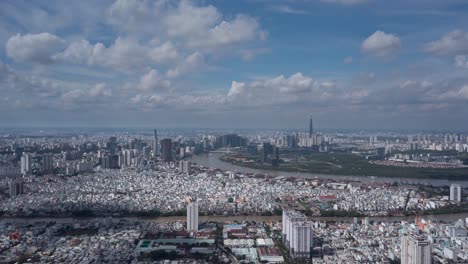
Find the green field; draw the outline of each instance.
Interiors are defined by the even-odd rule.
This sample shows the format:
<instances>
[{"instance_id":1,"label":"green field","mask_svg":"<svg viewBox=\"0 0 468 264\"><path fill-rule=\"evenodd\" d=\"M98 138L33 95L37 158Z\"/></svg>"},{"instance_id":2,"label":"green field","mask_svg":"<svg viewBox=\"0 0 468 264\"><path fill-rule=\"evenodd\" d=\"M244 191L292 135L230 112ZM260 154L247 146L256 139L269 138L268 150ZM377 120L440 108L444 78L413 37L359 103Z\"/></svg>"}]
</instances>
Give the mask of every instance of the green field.
<instances>
[{"instance_id":1,"label":"green field","mask_svg":"<svg viewBox=\"0 0 468 264\"><path fill-rule=\"evenodd\" d=\"M247 164L239 162L235 162L236 165L260 169L285 171L300 172L305 172L323 174L347 175L366 176L377 176L403 178L429 178L440 179L463 180L468 180L468 168L464 169L441 169L419 168L409 168L389 166L383 166L371 164L364 157L349 153L313 153L299 152L297 153L287 152L281 158L286 157L292 161L283 163L275 167L268 164L261 164L257 163Z\"/></svg>"}]
</instances>

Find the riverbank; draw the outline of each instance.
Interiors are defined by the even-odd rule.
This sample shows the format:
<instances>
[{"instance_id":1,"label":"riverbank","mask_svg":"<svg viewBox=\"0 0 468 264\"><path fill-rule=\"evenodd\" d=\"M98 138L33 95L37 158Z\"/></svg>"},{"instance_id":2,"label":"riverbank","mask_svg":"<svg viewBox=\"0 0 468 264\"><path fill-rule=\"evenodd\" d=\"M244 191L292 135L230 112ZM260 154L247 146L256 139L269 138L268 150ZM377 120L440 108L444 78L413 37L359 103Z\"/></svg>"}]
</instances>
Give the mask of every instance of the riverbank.
<instances>
[{"instance_id":1,"label":"riverbank","mask_svg":"<svg viewBox=\"0 0 468 264\"><path fill-rule=\"evenodd\" d=\"M326 174L303 172L296 172L272 170L258 169L241 166L224 161L219 158L224 154L216 153L206 153L202 154L196 155L189 159L193 162L208 168L216 168L225 171L233 171L243 173L248 173L269 175L275 177L279 176L304 178L309 179L329 179L337 181L343 180L344 181L349 181L385 183L389 183L391 184L395 182L402 184L426 185L441 186L449 186L454 183L459 184L463 187L468 188L468 173L463 180L438 179L430 178L409 178L399 177L397 173L391 177L386 177L374 175L373 176L353 175Z\"/></svg>"},{"instance_id":2,"label":"riverbank","mask_svg":"<svg viewBox=\"0 0 468 264\"><path fill-rule=\"evenodd\" d=\"M137 221L161 223L174 222L178 221L182 222L186 222L186 216L169 216L167 217L10 217L0 217L0 222L7 223L27 223L46 222L69 223L82 220L85 221L100 221L109 220L116 223L120 221ZM199 222L222 222L233 221L242 222L246 221L251 222L273 222L282 220L282 216L199 216ZM464 219L468 218L468 212L466 213L454 213L446 215L421 215L421 218L433 221L453 222L459 219ZM377 216L375 217L367 217L368 221L385 222L395 222L406 221L410 222L414 221L415 216L397 216L387 217ZM341 222L353 222L355 219L354 217L309 217L307 218L314 221ZM356 219L363 220L365 217L357 217Z\"/></svg>"},{"instance_id":3,"label":"riverbank","mask_svg":"<svg viewBox=\"0 0 468 264\"><path fill-rule=\"evenodd\" d=\"M392 177L396 175L401 178L414 179L436 179L459 180L468 180L468 168L448 168L444 169L438 168L424 168L388 166L370 163L368 160L361 156L349 153L296 153L287 155L289 162L283 163L279 163L276 167L269 164L262 164L255 162L242 162L237 155L232 156L228 155L224 155L219 157L222 161L231 163L235 165L255 169L288 172L299 172L325 174L329 174L351 176L356 175L382 177Z\"/></svg>"}]
</instances>

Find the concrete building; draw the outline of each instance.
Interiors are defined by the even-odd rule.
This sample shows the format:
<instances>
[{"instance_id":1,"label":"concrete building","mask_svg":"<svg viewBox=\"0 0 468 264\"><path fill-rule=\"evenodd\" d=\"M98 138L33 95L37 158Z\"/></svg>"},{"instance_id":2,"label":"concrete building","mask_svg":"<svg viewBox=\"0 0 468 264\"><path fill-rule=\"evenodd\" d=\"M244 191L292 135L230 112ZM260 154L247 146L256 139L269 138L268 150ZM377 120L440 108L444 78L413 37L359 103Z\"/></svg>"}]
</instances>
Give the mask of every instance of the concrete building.
<instances>
[{"instance_id":1,"label":"concrete building","mask_svg":"<svg viewBox=\"0 0 468 264\"><path fill-rule=\"evenodd\" d=\"M102 168L107 169L118 169L119 167L119 156L117 155L107 155L102 158Z\"/></svg>"},{"instance_id":2,"label":"concrete building","mask_svg":"<svg viewBox=\"0 0 468 264\"><path fill-rule=\"evenodd\" d=\"M187 209L187 231L192 232L197 232L198 230L198 203L194 202L192 202L188 204Z\"/></svg>"},{"instance_id":3,"label":"concrete building","mask_svg":"<svg viewBox=\"0 0 468 264\"><path fill-rule=\"evenodd\" d=\"M23 154L21 158L21 174L26 175L26 174L30 174L32 171L32 158L30 154L24 153Z\"/></svg>"},{"instance_id":4,"label":"concrete building","mask_svg":"<svg viewBox=\"0 0 468 264\"><path fill-rule=\"evenodd\" d=\"M461 186L458 184L451 184L450 189L450 201L456 202L459 203L461 202Z\"/></svg>"},{"instance_id":5,"label":"concrete building","mask_svg":"<svg viewBox=\"0 0 468 264\"><path fill-rule=\"evenodd\" d=\"M24 193L24 183L21 181L13 181L9 183L9 193L10 197L16 196L20 195Z\"/></svg>"},{"instance_id":6,"label":"concrete building","mask_svg":"<svg viewBox=\"0 0 468 264\"><path fill-rule=\"evenodd\" d=\"M291 255L295 258L310 258L311 254L311 249L313 245L313 235L312 222L308 221L303 222L292 222L292 231L290 243L290 251Z\"/></svg>"},{"instance_id":7,"label":"concrete building","mask_svg":"<svg viewBox=\"0 0 468 264\"><path fill-rule=\"evenodd\" d=\"M173 158L172 139L167 138L162 140L161 141L161 157L164 162L169 162L173 161Z\"/></svg>"},{"instance_id":8,"label":"concrete building","mask_svg":"<svg viewBox=\"0 0 468 264\"><path fill-rule=\"evenodd\" d=\"M187 161L183 160L179 162L179 169L181 173L187 174L191 174L191 165L190 161Z\"/></svg>"},{"instance_id":9,"label":"concrete building","mask_svg":"<svg viewBox=\"0 0 468 264\"><path fill-rule=\"evenodd\" d=\"M52 172L53 168L52 159L50 154L44 154L42 157L41 168L43 173L47 173Z\"/></svg>"},{"instance_id":10,"label":"concrete building","mask_svg":"<svg viewBox=\"0 0 468 264\"><path fill-rule=\"evenodd\" d=\"M4 167L0 167L0 178L5 177L11 176L15 176L19 175L19 171L18 167L10 166L6 166Z\"/></svg>"},{"instance_id":11,"label":"concrete building","mask_svg":"<svg viewBox=\"0 0 468 264\"><path fill-rule=\"evenodd\" d=\"M289 250L292 257L295 258L310 258L311 253L311 249L313 245L313 230L312 228L313 224L311 221L307 221L307 217L301 213L291 210L283 210L282 222L283 226L283 241L285 245Z\"/></svg>"},{"instance_id":12,"label":"concrete building","mask_svg":"<svg viewBox=\"0 0 468 264\"><path fill-rule=\"evenodd\" d=\"M431 264L432 262L431 249L431 245L429 241L425 238L412 235L406 235L401 238L401 264Z\"/></svg>"},{"instance_id":13,"label":"concrete building","mask_svg":"<svg viewBox=\"0 0 468 264\"><path fill-rule=\"evenodd\" d=\"M77 171L80 173L85 172L89 172L93 171L93 163L89 162L81 162L77 164Z\"/></svg>"},{"instance_id":14,"label":"concrete building","mask_svg":"<svg viewBox=\"0 0 468 264\"><path fill-rule=\"evenodd\" d=\"M132 164L132 160L134 157L134 151L130 149L128 149L123 151L124 159L124 164L127 166L131 166Z\"/></svg>"}]
</instances>

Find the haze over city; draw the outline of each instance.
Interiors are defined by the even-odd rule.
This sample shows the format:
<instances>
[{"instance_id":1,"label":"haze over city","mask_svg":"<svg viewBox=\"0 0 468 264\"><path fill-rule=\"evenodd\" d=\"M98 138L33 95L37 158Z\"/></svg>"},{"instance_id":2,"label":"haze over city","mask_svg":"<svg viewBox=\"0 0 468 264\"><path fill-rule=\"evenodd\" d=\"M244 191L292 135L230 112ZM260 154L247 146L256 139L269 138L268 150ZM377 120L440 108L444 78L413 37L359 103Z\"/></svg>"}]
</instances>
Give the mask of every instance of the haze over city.
<instances>
[{"instance_id":1,"label":"haze over city","mask_svg":"<svg viewBox=\"0 0 468 264\"><path fill-rule=\"evenodd\" d=\"M1 1L0 6L0 88L2 92L0 122L7 126L101 126L136 127L156 125L170 127L302 128L302 121L312 113L323 128L440 129L467 130L468 62L467 2L462 0L388 1L367 0L241 1Z\"/></svg>"}]
</instances>

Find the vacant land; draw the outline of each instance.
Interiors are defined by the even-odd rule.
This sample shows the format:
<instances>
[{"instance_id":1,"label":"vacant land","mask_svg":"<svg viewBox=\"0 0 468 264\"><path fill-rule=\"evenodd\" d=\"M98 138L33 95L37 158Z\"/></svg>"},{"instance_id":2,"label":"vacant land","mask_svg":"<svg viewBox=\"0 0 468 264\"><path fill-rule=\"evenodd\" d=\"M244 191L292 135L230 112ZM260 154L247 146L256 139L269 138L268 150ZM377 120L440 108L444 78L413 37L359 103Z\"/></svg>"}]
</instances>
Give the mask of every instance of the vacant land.
<instances>
[{"instance_id":1,"label":"vacant land","mask_svg":"<svg viewBox=\"0 0 468 264\"><path fill-rule=\"evenodd\" d=\"M282 163L278 166L272 166L268 164L236 162L232 162L237 165L259 169L314 173L323 174L348 175L367 176L377 176L405 178L428 178L441 179L464 180L468 180L468 169L442 169L420 168L411 168L384 166L369 163L364 157L349 153L308 153L305 151L299 151L295 152L289 151L281 155L281 158L289 161ZM256 158L251 156L250 158Z\"/></svg>"}]
</instances>

